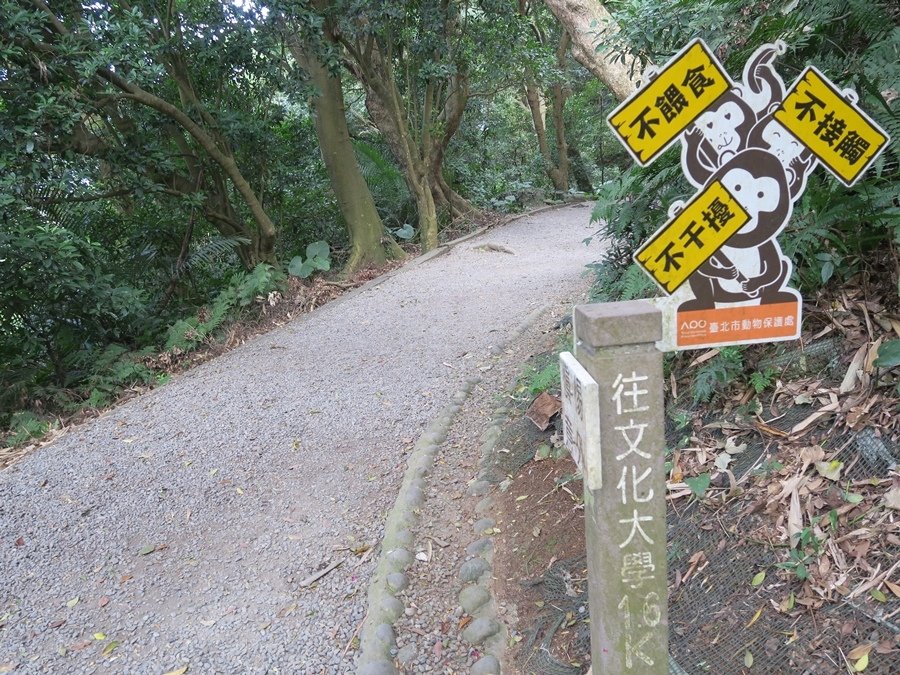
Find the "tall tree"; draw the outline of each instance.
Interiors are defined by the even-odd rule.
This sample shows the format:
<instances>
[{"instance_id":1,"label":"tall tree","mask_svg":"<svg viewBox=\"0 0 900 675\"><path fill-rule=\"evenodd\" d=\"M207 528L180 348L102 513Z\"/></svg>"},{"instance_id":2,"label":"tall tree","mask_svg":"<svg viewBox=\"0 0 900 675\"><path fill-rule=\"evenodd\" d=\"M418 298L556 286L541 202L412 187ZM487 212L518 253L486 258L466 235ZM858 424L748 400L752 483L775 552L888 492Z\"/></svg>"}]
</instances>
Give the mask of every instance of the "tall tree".
<instances>
[{"instance_id":1,"label":"tall tree","mask_svg":"<svg viewBox=\"0 0 900 675\"><path fill-rule=\"evenodd\" d=\"M604 5L596 0L546 0L546 4L572 39L572 51L575 59L607 85L619 100L624 100L635 90L636 82L641 73L637 61L634 56L626 54L620 58L602 50L603 46L612 42L619 30L616 21Z\"/></svg>"},{"instance_id":2,"label":"tall tree","mask_svg":"<svg viewBox=\"0 0 900 675\"><path fill-rule=\"evenodd\" d=\"M537 55L526 61L524 79L525 99L530 110L539 149L546 173L557 191L564 192L568 191L569 175L569 154L565 128L564 109L569 92L564 79L567 62L567 54L571 41L565 29L561 29L553 54L553 68L540 68L535 62L542 58L553 40L540 17L541 7L525 0L519 0L518 7L519 14L530 26L531 39L535 44L530 53ZM551 121L554 128L556 157L552 152L548 138L546 119L546 102L549 98L551 108ZM551 80L545 91L540 80Z\"/></svg>"},{"instance_id":3,"label":"tall tree","mask_svg":"<svg viewBox=\"0 0 900 675\"><path fill-rule=\"evenodd\" d=\"M345 273L350 273L369 264L381 265L390 257L403 257L403 251L386 232L367 184L360 171L348 129L339 64L333 58L330 66L325 62L335 54L336 40L331 19L314 16L311 22L320 34L321 41L307 29L305 38L296 32L289 33L287 42L292 55L308 76L316 90L312 95L316 129L322 156L351 242L351 255L345 266ZM325 0L315 0L316 8L321 11L327 6Z\"/></svg>"},{"instance_id":4,"label":"tall tree","mask_svg":"<svg viewBox=\"0 0 900 675\"><path fill-rule=\"evenodd\" d=\"M452 215L472 210L471 205L447 185L442 174L443 159L453 135L458 129L469 94L467 74L456 59L465 29L460 26L459 7L449 0L394 1L374 5L353 0L338 0L329 7L341 20L338 37L348 52L348 67L366 90L366 106L372 121L382 134L401 168L417 206L420 241L424 250L434 249L438 241L438 207L446 207Z\"/></svg>"}]
</instances>

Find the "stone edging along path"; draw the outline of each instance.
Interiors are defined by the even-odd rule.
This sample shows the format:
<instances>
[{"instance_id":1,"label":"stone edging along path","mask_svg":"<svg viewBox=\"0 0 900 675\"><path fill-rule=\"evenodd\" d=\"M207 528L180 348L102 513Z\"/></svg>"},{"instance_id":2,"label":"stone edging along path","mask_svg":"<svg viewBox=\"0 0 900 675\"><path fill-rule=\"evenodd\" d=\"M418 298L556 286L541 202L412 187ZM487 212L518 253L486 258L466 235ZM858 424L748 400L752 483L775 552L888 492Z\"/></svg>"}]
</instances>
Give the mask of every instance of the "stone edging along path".
<instances>
[{"instance_id":1,"label":"stone edging along path","mask_svg":"<svg viewBox=\"0 0 900 675\"><path fill-rule=\"evenodd\" d=\"M367 613L360 630L360 645L356 663L358 675L397 675L393 657L396 652L396 637L393 625L404 612L404 605L398 596L410 583L405 571L413 563L414 529L418 521L418 512L426 497L427 481L436 457L459 410L481 378L473 376L455 393L450 402L417 440L412 451L398 496L387 518L378 562L369 584ZM504 630L493 614L489 585L493 546L490 538L480 538L468 547L467 552L473 557L463 563L458 576L466 584L459 594L460 604L478 617L463 631L463 638L473 644L482 644L488 652L473 666L472 673L499 673L499 662L505 645ZM500 408L480 439L481 464L489 456L499 437L506 411ZM550 302L533 310L506 340L492 349L495 355L517 339L547 311ZM469 487L468 494L475 497L485 494L491 485L479 479ZM475 534L480 536L495 525L493 520L483 518L474 524ZM475 509L480 512L491 508L490 498L486 498Z\"/></svg>"}]
</instances>

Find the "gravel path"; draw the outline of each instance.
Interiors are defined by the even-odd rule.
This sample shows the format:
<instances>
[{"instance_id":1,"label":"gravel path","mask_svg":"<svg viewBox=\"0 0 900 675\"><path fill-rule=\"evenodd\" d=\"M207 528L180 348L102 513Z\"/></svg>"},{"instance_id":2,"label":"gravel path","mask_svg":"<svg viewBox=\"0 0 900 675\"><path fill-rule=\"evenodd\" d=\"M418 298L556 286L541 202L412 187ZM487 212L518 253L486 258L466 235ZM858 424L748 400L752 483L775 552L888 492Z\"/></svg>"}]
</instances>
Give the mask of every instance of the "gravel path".
<instances>
[{"instance_id":1,"label":"gravel path","mask_svg":"<svg viewBox=\"0 0 900 675\"><path fill-rule=\"evenodd\" d=\"M489 359L491 346L504 340L532 310L569 294L596 250L580 243L591 234L588 205L577 205L528 217L457 245L447 253L330 304L194 370L80 428L0 474L0 673L165 673L186 667L196 673L351 673L357 629L365 613L365 591L375 558L385 513L392 505L412 442L441 407ZM341 565L314 583L301 587L315 572L336 563Z\"/></svg>"}]
</instances>

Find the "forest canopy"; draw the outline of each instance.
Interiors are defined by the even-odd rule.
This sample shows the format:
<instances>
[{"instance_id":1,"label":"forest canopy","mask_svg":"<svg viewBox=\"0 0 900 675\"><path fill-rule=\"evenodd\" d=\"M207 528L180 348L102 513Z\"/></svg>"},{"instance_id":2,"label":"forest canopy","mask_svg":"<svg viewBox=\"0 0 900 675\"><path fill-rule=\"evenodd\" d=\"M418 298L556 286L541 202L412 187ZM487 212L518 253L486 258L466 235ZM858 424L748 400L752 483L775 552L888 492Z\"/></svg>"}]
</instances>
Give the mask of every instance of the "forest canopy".
<instances>
[{"instance_id":1,"label":"forest canopy","mask_svg":"<svg viewBox=\"0 0 900 675\"><path fill-rule=\"evenodd\" d=\"M863 274L887 278L898 291L900 100L900 10L895 2L850 0L787 0L780 2L618 0L601 3L584 0L422 0L278 0L268 3L186 0L80 3L67 0L0 0L0 446L42 433L55 418L107 406L123 388L164 382L170 363L215 340L227 322L258 313L298 286L327 273L339 281L424 250L496 214L579 197L596 199L597 236L611 245L598 259L598 298L640 298L653 290L631 261L632 252L664 221L667 204L690 193L673 150L648 169L637 169L605 125L606 116L639 80L644 65L663 62L694 37L702 37L735 77L758 45L782 39L789 48L777 65L787 83L811 63L840 86L855 88L865 109L894 140L861 182L847 190L820 170L812 175L781 244L795 262L794 283L808 296Z\"/></svg>"}]
</instances>

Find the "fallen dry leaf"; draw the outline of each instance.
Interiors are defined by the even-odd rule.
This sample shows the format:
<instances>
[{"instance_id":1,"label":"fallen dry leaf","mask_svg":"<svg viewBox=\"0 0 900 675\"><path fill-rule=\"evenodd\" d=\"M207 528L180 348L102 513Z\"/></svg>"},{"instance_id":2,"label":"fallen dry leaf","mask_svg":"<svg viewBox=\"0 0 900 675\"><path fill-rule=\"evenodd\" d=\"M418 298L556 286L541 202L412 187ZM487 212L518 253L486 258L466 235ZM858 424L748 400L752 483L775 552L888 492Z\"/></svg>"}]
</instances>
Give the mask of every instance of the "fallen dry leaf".
<instances>
[{"instance_id":1,"label":"fallen dry leaf","mask_svg":"<svg viewBox=\"0 0 900 675\"><path fill-rule=\"evenodd\" d=\"M816 471L822 476L833 481L840 481L841 471L843 467L843 463L837 460L832 460L830 461L820 461L815 463Z\"/></svg>"},{"instance_id":2,"label":"fallen dry leaf","mask_svg":"<svg viewBox=\"0 0 900 675\"><path fill-rule=\"evenodd\" d=\"M885 584L891 591L894 595L900 598L900 585L894 583L886 580Z\"/></svg>"},{"instance_id":3,"label":"fallen dry leaf","mask_svg":"<svg viewBox=\"0 0 900 675\"><path fill-rule=\"evenodd\" d=\"M760 617L763 611L763 607L760 607L751 619L746 625L745 628L750 628Z\"/></svg>"},{"instance_id":4,"label":"fallen dry leaf","mask_svg":"<svg viewBox=\"0 0 900 675\"><path fill-rule=\"evenodd\" d=\"M799 543L800 538L803 527L803 521L799 497L799 492L795 484L794 488L791 492L789 513L788 514L787 528L789 537L789 541L792 548Z\"/></svg>"},{"instance_id":5,"label":"fallen dry leaf","mask_svg":"<svg viewBox=\"0 0 900 675\"><path fill-rule=\"evenodd\" d=\"M889 508L897 510L900 510L900 487L894 487L885 494L884 499L884 505Z\"/></svg>"},{"instance_id":6,"label":"fallen dry leaf","mask_svg":"<svg viewBox=\"0 0 900 675\"><path fill-rule=\"evenodd\" d=\"M562 406L560 399L545 392L543 392L533 401L526 412L526 417L534 423L540 431L545 431L549 425L551 419L561 410Z\"/></svg>"},{"instance_id":7,"label":"fallen dry leaf","mask_svg":"<svg viewBox=\"0 0 900 675\"><path fill-rule=\"evenodd\" d=\"M862 643L853 648L851 651L847 653L847 659L855 661L869 654L875 645L871 643Z\"/></svg>"}]
</instances>

